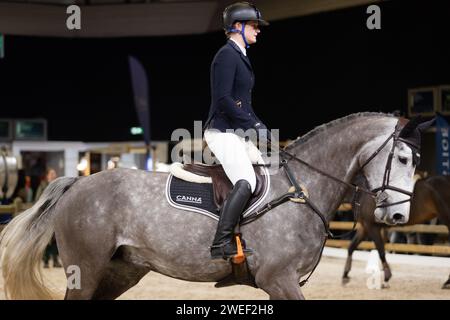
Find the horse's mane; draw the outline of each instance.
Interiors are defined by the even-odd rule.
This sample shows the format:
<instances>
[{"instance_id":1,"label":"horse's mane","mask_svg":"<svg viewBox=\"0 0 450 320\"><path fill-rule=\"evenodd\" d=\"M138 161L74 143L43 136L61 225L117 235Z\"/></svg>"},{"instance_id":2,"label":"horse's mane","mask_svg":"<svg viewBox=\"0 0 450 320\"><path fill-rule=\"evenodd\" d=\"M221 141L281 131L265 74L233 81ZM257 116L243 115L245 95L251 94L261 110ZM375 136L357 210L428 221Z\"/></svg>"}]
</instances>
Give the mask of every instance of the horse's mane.
<instances>
[{"instance_id":1,"label":"horse's mane","mask_svg":"<svg viewBox=\"0 0 450 320\"><path fill-rule=\"evenodd\" d=\"M354 113L344 117L336 119L324 124L318 126L313 129L304 135L297 138L286 146L286 150L290 148L294 147L299 144L304 143L311 139L313 137L322 132L326 130L337 125L347 122L356 118L365 117L382 117L380 116L389 117L396 117L396 115L387 113L377 112L361 112L357 113Z\"/></svg>"}]
</instances>

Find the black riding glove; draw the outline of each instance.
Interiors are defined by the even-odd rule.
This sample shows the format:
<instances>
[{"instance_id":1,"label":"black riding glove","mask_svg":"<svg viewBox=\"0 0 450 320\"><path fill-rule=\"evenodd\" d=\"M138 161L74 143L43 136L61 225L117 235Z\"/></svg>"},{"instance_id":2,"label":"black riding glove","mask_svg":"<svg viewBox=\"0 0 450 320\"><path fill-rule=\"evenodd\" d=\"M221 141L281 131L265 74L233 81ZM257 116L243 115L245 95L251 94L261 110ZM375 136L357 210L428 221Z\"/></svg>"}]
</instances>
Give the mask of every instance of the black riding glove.
<instances>
[{"instance_id":1,"label":"black riding glove","mask_svg":"<svg viewBox=\"0 0 450 320\"><path fill-rule=\"evenodd\" d=\"M259 122L254 125L254 129L256 130L257 136L259 141L262 142L271 141L271 137L270 132L264 124L260 122Z\"/></svg>"}]
</instances>

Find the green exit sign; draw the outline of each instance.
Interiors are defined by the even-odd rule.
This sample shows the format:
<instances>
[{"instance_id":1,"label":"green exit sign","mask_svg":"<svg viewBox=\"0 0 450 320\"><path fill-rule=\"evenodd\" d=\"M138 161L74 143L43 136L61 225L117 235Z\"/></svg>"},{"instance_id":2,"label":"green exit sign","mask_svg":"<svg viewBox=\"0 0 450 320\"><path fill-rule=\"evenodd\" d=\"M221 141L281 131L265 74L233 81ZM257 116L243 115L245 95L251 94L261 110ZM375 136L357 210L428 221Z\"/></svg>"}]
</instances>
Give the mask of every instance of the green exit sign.
<instances>
[{"instance_id":1,"label":"green exit sign","mask_svg":"<svg viewBox=\"0 0 450 320\"><path fill-rule=\"evenodd\" d=\"M143 134L143 130L142 127L132 127L130 130L131 134L134 135L139 135Z\"/></svg>"},{"instance_id":2,"label":"green exit sign","mask_svg":"<svg viewBox=\"0 0 450 320\"><path fill-rule=\"evenodd\" d=\"M0 58L4 58L4 35L2 34L0 34Z\"/></svg>"}]
</instances>

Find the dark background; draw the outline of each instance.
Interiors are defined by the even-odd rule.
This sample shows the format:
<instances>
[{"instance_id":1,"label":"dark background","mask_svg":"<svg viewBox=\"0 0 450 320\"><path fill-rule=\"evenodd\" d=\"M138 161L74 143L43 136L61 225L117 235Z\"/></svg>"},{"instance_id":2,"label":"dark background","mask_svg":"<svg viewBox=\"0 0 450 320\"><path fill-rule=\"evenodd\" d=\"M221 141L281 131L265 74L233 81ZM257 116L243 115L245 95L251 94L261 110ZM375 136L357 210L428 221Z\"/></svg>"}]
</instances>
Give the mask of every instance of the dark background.
<instances>
[{"instance_id":1,"label":"dark background","mask_svg":"<svg viewBox=\"0 0 450 320\"><path fill-rule=\"evenodd\" d=\"M351 113L363 111L407 112L407 88L450 83L450 1L391 1L381 3L381 30L367 30L366 23L368 16L365 6L273 22L258 35L258 42L248 50L256 76L253 104L256 112L269 128L280 128L281 139L295 138L320 124ZM0 59L0 118L29 118L42 117L48 119L50 140L115 141L142 139L130 135L130 127L139 125L134 108L128 65L128 55L134 55L143 63L149 75L152 139L169 141L172 130L182 127L193 131L193 120L206 120L210 102L209 81L209 67L214 54L226 42L222 31L210 34L178 37L145 37L110 39L72 39L12 36L5 35L5 59Z\"/></svg>"}]
</instances>

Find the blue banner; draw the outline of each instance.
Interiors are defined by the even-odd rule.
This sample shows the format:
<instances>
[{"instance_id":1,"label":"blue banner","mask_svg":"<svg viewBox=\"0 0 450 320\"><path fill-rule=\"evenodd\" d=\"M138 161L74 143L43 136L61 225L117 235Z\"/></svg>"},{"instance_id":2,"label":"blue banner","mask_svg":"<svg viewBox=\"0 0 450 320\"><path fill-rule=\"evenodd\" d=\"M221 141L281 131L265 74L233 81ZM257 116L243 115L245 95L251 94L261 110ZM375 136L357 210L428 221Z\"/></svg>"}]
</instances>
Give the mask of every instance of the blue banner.
<instances>
[{"instance_id":1,"label":"blue banner","mask_svg":"<svg viewBox=\"0 0 450 320\"><path fill-rule=\"evenodd\" d=\"M444 117L438 114L436 124L436 148L437 156L436 154L437 164L437 175L450 175L450 164L449 135L450 127L448 123Z\"/></svg>"},{"instance_id":2,"label":"blue banner","mask_svg":"<svg viewBox=\"0 0 450 320\"><path fill-rule=\"evenodd\" d=\"M147 76L145 70L140 62L135 58L129 55L129 61L131 76L134 98L135 106L137 114L140 124L143 129L144 140L147 146L150 144L150 113L149 102L148 83Z\"/></svg>"},{"instance_id":3,"label":"blue banner","mask_svg":"<svg viewBox=\"0 0 450 320\"><path fill-rule=\"evenodd\" d=\"M148 164L151 158L150 155L150 115L148 82L146 73L144 68L140 62L135 58L129 55L129 64L130 68L132 85L134 97L135 107L140 124L143 130L143 136L146 146L146 170L151 170L151 166Z\"/></svg>"}]
</instances>

